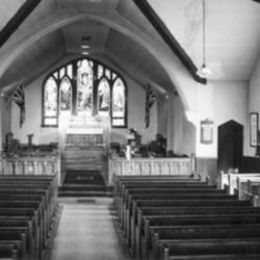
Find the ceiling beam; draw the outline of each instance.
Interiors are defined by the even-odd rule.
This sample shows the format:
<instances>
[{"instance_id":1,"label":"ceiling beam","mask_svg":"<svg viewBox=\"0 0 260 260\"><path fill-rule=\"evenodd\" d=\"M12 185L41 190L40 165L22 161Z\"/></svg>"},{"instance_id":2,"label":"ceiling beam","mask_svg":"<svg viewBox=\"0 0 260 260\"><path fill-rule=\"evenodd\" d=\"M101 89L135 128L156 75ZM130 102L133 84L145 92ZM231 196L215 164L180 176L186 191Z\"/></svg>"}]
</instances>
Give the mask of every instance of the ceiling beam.
<instances>
[{"instance_id":1,"label":"ceiling beam","mask_svg":"<svg viewBox=\"0 0 260 260\"><path fill-rule=\"evenodd\" d=\"M141 11L153 26L165 42L170 48L189 72L194 79L198 82L203 84L207 84L207 80L197 75L198 68L195 65L191 59L175 38L161 19L156 13L151 6L146 0L133 0L134 2Z\"/></svg>"},{"instance_id":2,"label":"ceiling beam","mask_svg":"<svg viewBox=\"0 0 260 260\"><path fill-rule=\"evenodd\" d=\"M9 38L18 28L22 23L30 14L41 1L42 0L27 0L19 9L15 14L8 22L5 26L1 31L0 34L0 47L4 46L3 45Z\"/></svg>"}]
</instances>

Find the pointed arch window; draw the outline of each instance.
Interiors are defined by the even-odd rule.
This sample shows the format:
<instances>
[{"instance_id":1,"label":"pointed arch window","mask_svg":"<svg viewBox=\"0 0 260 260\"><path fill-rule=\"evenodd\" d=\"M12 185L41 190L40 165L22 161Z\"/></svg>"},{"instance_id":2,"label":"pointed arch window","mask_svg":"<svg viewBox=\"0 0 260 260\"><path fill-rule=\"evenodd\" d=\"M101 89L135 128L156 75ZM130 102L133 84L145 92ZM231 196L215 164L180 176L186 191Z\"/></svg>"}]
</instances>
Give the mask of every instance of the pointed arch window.
<instances>
[{"instance_id":1,"label":"pointed arch window","mask_svg":"<svg viewBox=\"0 0 260 260\"><path fill-rule=\"evenodd\" d=\"M125 85L121 78L117 78L114 82L112 89L112 126L117 127L125 127L126 125L126 90Z\"/></svg>"},{"instance_id":2,"label":"pointed arch window","mask_svg":"<svg viewBox=\"0 0 260 260\"><path fill-rule=\"evenodd\" d=\"M84 112L90 114L91 114L93 105L93 67L92 69L93 64L92 62L85 59L81 61L78 61L77 78L77 108L78 112Z\"/></svg>"},{"instance_id":3,"label":"pointed arch window","mask_svg":"<svg viewBox=\"0 0 260 260\"><path fill-rule=\"evenodd\" d=\"M98 109L99 113L106 114L108 114L110 109L110 88L108 80L106 78L102 78L99 82L98 89Z\"/></svg>"},{"instance_id":4,"label":"pointed arch window","mask_svg":"<svg viewBox=\"0 0 260 260\"><path fill-rule=\"evenodd\" d=\"M57 127L58 125L59 114L65 112L74 115L93 116L97 114L104 116L109 119L112 127L121 128L127 127L127 88L123 78L113 70L94 60L83 58L71 62L51 73L44 82L43 87L43 99L42 126L51 127Z\"/></svg>"},{"instance_id":5,"label":"pointed arch window","mask_svg":"<svg viewBox=\"0 0 260 260\"><path fill-rule=\"evenodd\" d=\"M63 111L71 111L72 109L72 88L70 79L68 77L64 77L61 82L60 87L60 110Z\"/></svg>"},{"instance_id":6,"label":"pointed arch window","mask_svg":"<svg viewBox=\"0 0 260 260\"><path fill-rule=\"evenodd\" d=\"M45 85L44 83L43 98L43 125L48 126L57 126L58 122L58 88L57 83L53 76L47 79Z\"/></svg>"}]
</instances>

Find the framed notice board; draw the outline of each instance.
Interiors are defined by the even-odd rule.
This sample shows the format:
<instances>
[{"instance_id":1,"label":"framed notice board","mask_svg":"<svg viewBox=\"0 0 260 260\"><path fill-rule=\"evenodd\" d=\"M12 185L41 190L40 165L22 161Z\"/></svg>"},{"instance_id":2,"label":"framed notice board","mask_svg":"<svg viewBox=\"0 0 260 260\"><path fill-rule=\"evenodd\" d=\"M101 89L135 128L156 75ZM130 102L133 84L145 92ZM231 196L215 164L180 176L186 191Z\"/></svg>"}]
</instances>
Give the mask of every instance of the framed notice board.
<instances>
[{"instance_id":1,"label":"framed notice board","mask_svg":"<svg viewBox=\"0 0 260 260\"><path fill-rule=\"evenodd\" d=\"M200 134L201 132L200 141L203 144L212 144L213 142L213 126L214 122L208 119L207 119L200 122Z\"/></svg>"},{"instance_id":2,"label":"framed notice board","mask_svg":"<svg viewBox=\"0 0 260 260\"><path fill-rule=\"evenodd\" d=\"M252 147L256 147L257 145L258 139L257 141L258 137L257 139L258 131L258 113L254 112L252 113L250 113L250 146Z\"/></svg>"}]
</instances>

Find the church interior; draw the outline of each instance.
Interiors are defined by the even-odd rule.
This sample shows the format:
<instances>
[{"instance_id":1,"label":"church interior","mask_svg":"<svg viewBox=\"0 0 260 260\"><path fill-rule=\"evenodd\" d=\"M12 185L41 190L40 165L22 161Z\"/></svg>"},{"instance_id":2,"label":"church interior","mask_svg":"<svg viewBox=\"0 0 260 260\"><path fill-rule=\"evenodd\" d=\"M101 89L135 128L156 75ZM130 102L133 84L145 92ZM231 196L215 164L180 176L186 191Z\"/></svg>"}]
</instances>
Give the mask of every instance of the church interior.
<instances>
[{"instance_id":1,"label":"church interior","mask_svg":"<svg viewBox=\"0 0 260 260\"><path fill-rule=\"evenodd\" d=\"M0 253L0 260L120 260L219 260L251 260L260 259L260 132L259 125L260 95L260 0L11 0L0 0Z\"/></svg>"}]
</instances>

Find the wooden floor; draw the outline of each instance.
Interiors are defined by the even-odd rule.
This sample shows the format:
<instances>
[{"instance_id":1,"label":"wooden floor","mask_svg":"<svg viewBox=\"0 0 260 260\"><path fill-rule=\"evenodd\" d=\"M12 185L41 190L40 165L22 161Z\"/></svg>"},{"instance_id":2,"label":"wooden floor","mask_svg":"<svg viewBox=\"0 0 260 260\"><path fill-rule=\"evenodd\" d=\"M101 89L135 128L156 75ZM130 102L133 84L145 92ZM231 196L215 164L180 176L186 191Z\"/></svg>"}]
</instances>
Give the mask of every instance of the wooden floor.
<instances>
[{"instance_id":1,"label":"wooden floor","mask_svg":"<svg viewBox=\"0 0 260 260\"><path fill-rule=\"evenodd\" d=\"M115 222L116 220L115 212L113 209L113 198L93 198L61 198L60 205L62 206L60 222L58 227L57 234L53 242L52 249L48 250L45 256L45 260L97 260L101 259L112 260L128 260L132 259L129 255L122 241L120 241Z\"/></svg>"}]
</instances>

